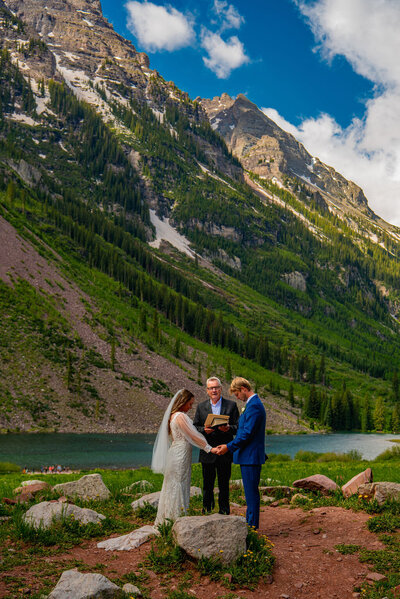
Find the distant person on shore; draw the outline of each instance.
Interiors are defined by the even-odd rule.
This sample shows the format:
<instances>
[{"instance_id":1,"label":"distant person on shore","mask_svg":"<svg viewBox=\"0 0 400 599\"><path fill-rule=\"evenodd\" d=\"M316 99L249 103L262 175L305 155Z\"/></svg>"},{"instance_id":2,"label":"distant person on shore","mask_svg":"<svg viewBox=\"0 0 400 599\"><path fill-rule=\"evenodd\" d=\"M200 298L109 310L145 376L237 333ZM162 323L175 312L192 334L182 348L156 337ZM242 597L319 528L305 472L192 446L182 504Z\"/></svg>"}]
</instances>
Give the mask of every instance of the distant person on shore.
<instances>
[{"instance_id":1,"label":"distant person on shore","mask_svg":"<svg viewBox=\"0 0 400 599\"><path fill-rule=\"evenodd\" d=\"M259 525L260 500L259 487L261 468L266 459L265 448L265 437L266 415L265 409L258 395L254 393L249 382L241 377L235 377L232 382L230 388L230 393L235 395L237 399L246 403L245 408L239 419L237 435L233 440L216 448L218 455L223 455L229 452L233 453L233 462L240 465L247 507L246 514L246 520L249 525L257 529Z\"/></svg>"},{"instance_id":2,"label":"distant person on shore","mask_svg":"<svg viewBox=\"0 0 400 599\"><path fill-rule=\"evenodd\" d=\"M222 387L221 382L216 376L207 379L206 388L209 399L198 404L193 422L197 430L206 437L209 444L213 447L229 443L233 439L238 427L239 412L236 402L222 397ZM219 491L218 502L220 514L230 514L229 491L229 482L231 474L232 453L228 452L224 455L218 455L200 450L199 460L202 466L203 484L203 513L211 512L214 507L214 487L216 476L218 477L218 487ZM216 414L229 415L229 423L215 428L205 427L205 422L209 414Z\"/></svg>"},{"instance_id":3,"label":"distant person on shore","mask_svg":"<svg viewBox=\"0 0 400 599\"><path fill-rule=\"evenodd\" d=\"M175 394L165 412L153 449L152 466L153 472L161 472L165 475L159 501L155 526L160 524L167 519L174 520L180 516L185 515L189 506L192 456L192 444L206 452L215 451L208 443L205 437L197 431L187 413L194 404L194 396L188 389L182 389Z\"/></svg>"}]
</instances>

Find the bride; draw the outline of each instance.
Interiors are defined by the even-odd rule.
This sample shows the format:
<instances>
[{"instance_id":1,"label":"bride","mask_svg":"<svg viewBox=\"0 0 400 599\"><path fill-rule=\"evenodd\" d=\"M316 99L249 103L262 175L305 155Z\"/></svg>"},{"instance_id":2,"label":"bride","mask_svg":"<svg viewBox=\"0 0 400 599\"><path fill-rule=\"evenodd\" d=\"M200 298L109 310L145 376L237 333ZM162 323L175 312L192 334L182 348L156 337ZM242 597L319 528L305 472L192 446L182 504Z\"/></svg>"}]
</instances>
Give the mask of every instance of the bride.
<instances>
[{"instance_id":1,"label":"bride","mask_svg":"<svg viewBox=\"0 0 400 599\"><path fill-rule=\"evenodd\" d=\"M164 478L155 523L155 527L167 519L174 520L180 516L185 515L189 506L191 474L192 450L192 444L208 453L214 449L207 442L204 436L197 431L187 413L191 408L194 402L194 395L186 389L182 389L174 395L165 413L153 448L152 471L164 473Z\"/></svg>"}]
</instances>

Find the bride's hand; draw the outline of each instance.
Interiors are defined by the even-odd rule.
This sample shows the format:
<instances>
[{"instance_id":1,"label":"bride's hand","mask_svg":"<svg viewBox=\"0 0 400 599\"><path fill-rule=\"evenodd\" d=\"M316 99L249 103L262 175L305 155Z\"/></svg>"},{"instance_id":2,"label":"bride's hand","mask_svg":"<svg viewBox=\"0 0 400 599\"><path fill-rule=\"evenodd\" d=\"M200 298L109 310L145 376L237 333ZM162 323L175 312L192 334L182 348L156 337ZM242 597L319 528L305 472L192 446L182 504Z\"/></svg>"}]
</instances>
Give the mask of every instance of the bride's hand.
<instances>
[{"instance_id":1,"label":"bride's hand","mask_svg":"<svg viewBox=\"0 0 400 599\"><path fill-rule=\"evenodd\" d=\"M218 454L218 447L214 447L211 449L211 453L216 454Z\"/></svg>"}]
</instances>

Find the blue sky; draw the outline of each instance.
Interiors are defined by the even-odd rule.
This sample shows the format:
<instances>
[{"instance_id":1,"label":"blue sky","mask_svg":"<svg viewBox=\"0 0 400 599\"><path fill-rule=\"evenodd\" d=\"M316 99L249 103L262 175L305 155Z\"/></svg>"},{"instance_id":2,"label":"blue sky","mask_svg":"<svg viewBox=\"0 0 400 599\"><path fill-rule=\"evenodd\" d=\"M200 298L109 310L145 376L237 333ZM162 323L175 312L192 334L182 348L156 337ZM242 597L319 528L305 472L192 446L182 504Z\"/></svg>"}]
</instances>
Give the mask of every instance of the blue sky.
<instances>
[{"instance_id":1,"label":"blue sky","mask_svg":"<svg viewBox=\"0 0 400 599\"><path fill-rule=\"evenodd\" d=\"M311 153L363 187L372 209L388 221L400 225L400 67L397 58L400 54L400 0L172 0L168 3L157 0L101 0L104 15L119 33L132 41L137 49L149 55L151 68L157 69L166 80L172 80L192 97L213 97L225 92L232 96L243 93L278 124L295 135Z\"/></svg>"}]
</instances>

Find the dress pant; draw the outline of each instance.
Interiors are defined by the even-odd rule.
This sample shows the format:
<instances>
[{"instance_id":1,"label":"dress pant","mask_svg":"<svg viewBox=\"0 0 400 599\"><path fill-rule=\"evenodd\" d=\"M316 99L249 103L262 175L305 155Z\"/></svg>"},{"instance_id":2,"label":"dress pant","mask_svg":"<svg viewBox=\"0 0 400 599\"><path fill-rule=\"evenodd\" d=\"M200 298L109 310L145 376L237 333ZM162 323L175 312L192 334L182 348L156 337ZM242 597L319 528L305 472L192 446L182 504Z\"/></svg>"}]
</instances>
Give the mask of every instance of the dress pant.
<instances>
[{"instance_id":1,"label":"dress pant","mask_svg":"<svg viewBox=\"0 0 400 599\"><path fill-rule=\"evenodd\" d=\"M224 460L220 460L217 458L215 462L209 463L202 463L203 483L203 507L204 511L210 511L215 507L214 494L214 487L216 476L218 476L219 498L218 496L219 509L219 513L224 514L230 514L229 495L229 482L231 474L231 462Z\"/></svg>"},{"instance_id":2,"label":"dress pant","mask_svg":"<svg viewBox=\"0 0 400 599\"><path fill-rule=\"evenodd\" d=\"M261 470L261 465L241 465L241 471L245 495L247 507L246 514L246 521L249 526L258 529L259 525L260 501L260 497L259 486Z\"/></svg>"}]
</instances>

